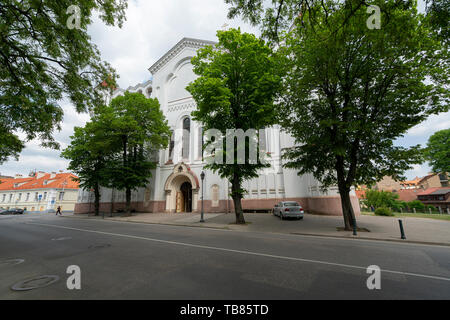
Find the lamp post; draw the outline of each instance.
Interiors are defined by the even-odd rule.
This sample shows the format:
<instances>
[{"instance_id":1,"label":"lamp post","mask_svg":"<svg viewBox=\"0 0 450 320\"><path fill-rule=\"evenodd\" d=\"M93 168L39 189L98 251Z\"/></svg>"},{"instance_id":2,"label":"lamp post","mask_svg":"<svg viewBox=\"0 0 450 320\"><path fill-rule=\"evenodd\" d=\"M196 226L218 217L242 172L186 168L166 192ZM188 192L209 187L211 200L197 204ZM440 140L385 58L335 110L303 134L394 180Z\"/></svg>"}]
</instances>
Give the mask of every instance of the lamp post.
<instances>
[{"instance_id":1,"label":"lamp post","mask_svg":"<svg viewBox=\"0 0 450 320\"><path fill-rule=\"evenodd\" d=\"M201 217L200 222L204 222L204 214L203 197L204 199L203 194L203 184L205 176L205 173L202 171L200 175L202 183L201 190L202 188L201 193Z\"/></svg>"}]
</instances>

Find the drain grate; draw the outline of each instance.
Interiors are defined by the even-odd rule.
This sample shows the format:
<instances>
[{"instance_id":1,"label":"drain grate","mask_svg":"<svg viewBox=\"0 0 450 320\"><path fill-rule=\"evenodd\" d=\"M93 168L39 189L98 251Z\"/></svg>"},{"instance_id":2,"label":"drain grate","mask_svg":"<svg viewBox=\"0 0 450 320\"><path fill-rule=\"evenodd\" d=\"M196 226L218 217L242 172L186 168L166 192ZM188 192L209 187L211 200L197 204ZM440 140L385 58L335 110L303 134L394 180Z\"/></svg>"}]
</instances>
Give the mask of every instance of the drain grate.
<instances>
[{"instance_id":1,"label":"drain grate","mask_svg":"<svg viewBox=\"0 0 450 320\"><path fill-rule=\"evenodd\" d=\"M42 288L50 285L58 281L59 280L59 276L53 275L44 275L42 276L36 277L29 279L24 280L15 284L11 287L12 290L17 291L25 291L34 289L38 288Z\"/></svg>"},{"instance_id":2,"label":"drain grate","mask_svg":"<svg viewBox=\"0 0 450 320\"><path fill-rule=\"evenodd\" d=\"M0 263L0 267L5 266L17 265L24 262L26 260L22 259L9 259L7 260L1 260Z\"/></svg>"},{"instance_id":3,"label":"drain grate","mask_svg":"<svg viewBox=\"0 0 450 320\"><path fill-rule=\"evenodd\" d=\"M97 244L95 245L91 245L87 248L91 249L104 248L111 247L111 244Z\"/></svg>"}]
</instances>

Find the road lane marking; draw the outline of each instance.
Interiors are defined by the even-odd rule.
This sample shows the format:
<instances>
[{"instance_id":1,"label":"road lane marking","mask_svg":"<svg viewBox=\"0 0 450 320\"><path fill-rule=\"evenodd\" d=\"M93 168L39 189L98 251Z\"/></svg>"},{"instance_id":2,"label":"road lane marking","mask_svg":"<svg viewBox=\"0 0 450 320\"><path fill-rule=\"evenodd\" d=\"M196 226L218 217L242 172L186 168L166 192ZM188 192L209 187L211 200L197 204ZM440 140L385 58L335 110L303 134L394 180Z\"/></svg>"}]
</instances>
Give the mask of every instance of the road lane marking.
<instances>
[{"instance_id":1,"label":"road lane marking","mask_svg":"<svg viewBox=\"0 0 450 320\"><path fill-rule=\"evenodd\" d=\"M232 249L202 245L173 241L145 237L123 234L107 232L95 230L75 228L49 224L37 223L27 223L25 224L58 228L83 232L93 233L128 238L163 243L197 248L227 252L228 252L272 258L310 263L357 269L366 271L367 267L345 264L309 259L275 255L256 252ZM400 275L417 277L445 281L450 281L450 278L406 272L392 270L382 269L382 272Z\"/></svg>"}]
</instances>

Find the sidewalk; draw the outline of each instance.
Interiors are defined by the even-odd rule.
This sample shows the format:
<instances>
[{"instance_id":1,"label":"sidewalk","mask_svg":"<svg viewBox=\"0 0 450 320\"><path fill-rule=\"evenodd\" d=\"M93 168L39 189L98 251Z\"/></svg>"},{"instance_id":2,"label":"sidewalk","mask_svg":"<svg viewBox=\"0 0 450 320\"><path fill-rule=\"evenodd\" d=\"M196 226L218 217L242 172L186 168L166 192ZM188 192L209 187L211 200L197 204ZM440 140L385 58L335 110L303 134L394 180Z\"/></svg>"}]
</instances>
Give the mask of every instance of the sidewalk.
<instances>
[{"instance_id":1,"label":"sidewalk","mask_svg":"<svg viewBox=\"0 0 450 320\"><path fill-rule=\"evenodd\" d=\"M409 217L402 218L404 228L407 240L400 240L399 217L361 216L357 218L358 228L367 228L370 232L359 231L357 237L353 236L351 231L338 231L336 227L343 227L343 217L306 214L303 220L282 220L270 214L256 213L248 213L244 214L247 225L234 225L235 217L234 213L224 214L204 214L205 223L200 223L200 214L194 213L140 213L127 217L110 217L105 214L105 220L157 224L178 225L182 226L216 228L240 231L248 231L321 236L393 241L432 244L450 245L450 221ZM101 215L97 217L82 215L74 215L75 218L94 219L102 219Z\"/></svg>"}]
</instances>

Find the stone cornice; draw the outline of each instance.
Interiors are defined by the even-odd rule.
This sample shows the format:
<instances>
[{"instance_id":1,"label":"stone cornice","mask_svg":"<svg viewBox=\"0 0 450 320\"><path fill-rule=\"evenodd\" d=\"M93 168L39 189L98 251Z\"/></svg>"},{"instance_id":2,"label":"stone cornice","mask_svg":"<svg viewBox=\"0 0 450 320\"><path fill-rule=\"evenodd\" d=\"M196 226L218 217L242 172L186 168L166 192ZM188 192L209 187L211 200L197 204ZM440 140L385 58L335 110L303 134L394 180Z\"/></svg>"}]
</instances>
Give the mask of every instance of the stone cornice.
<instances>
[{"instance_id":1,"label":"stone cornice","mask_svg":"<svg viewBox=\"0 0 450 320\"><path fill-rule=\"evenodd\" d=\"M181 111L185 110L194 109L196 108L196 104L195 101L191 101L182 103L174 104L169 104L167 111L168 112Z\"/></svg>"},{"instance_id":2,"label":"stone cornice","mask_svg":"<svg viewBox=\"0 0 450 320\"><path fill-rule=\"evenodd\" d=\"M195 49L199 49L203 47L208 45L212 45L216 44L216 42L191 38L183 38L163 56L155 63L148 69L152 74L156 73L184 48L187 47Z\"/></svg>"}]
</instances>

